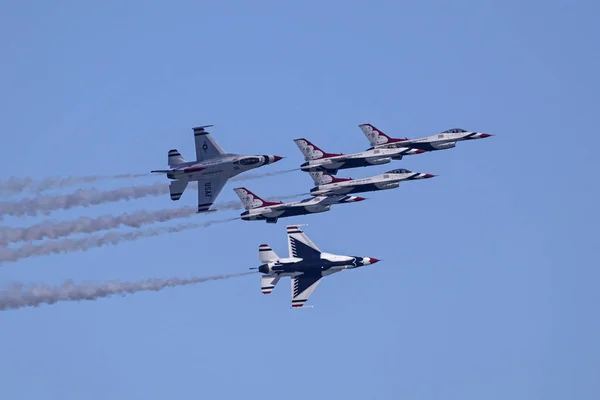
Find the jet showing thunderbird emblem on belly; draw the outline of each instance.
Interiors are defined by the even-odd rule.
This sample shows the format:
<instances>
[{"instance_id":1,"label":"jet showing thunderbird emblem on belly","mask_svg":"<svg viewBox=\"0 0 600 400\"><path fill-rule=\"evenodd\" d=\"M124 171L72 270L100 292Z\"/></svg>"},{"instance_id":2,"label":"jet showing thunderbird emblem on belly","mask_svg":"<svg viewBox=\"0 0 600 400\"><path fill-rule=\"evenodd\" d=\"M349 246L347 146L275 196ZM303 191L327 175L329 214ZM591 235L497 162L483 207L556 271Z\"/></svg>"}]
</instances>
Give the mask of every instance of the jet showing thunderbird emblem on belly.
<instances>
[{"instance_id":1,"label":"jet showing thunderbird emblem on belly","mask_svg":"<svg viewBox=\"0 0 600 400\"><path fill-rule=\"evenodd\" d=\"M229 179L246 171L277 162L284 157L273 155L242 155L225 152L206 129L214 125L207 125L193 128L196 154L196 161L187 162L176 149L169 150L168 155L169 170L154 170L150 172L166 174L167 178L173 180L169 186L171 199L175 201L180 199L190 181L198 181L198 213L212 211L210 208Z\"/></svg>"},{"instance_id":2,"label":"jet showing thunderbird emblem on belly","mask_svg":"<svg viewBox=\"0 0 600 400\"><path fill-rule=\"evenodd\" d=\"M300 225L287 225L287 229L289 257L281 258L266 244L259 245L259 258L262 264L256 268L261 274L261 293L270 294L282 277L291 277L291 308L300 308L304 306L309 297L324 277L343 271L374 264L381 260L371 257L337 255L323 252L317 247L299 227Z\"/></svg>"}]
</instances>

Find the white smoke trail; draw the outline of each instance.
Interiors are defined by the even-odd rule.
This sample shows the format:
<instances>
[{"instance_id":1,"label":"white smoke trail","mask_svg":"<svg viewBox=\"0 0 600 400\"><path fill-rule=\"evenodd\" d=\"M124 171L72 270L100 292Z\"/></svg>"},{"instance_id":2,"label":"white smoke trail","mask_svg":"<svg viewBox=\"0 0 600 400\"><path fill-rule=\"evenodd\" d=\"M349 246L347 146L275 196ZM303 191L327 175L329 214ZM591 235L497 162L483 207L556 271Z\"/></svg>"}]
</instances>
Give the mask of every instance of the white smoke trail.
<instances>
[{"instance_id":1,"label":"white smoke trail","mask_svg":"<svg viewBox=\"0 0 600 400\"><path fill-rule=\"evenodd\" d=\"M20 217L25 216L48 215L54 211L61 209L70 209L76 207L85 207L124 200L128 201L149 196L154 196L165 195L169 193L169 188L168 184L160 183L150 185L127 187L112 190L104 191L93 188L87 189L80 189L71 194L63 195L42 195L37 197L22 199L18 201L8 201L0 202L0 220L7 215ZM253 175L241 175L234 177L236 181L256 179L263 177L276 175L289 172L294 170L279 171L262 173L258 173ZM197 188L196 182L190 182L190 188Z\"/></svg>"},{"instance_id":2,"label":"white smoke trail","mask_svg":"<svg viewBox=\"0 0 600 400\"><path fill-rule=\"evenodd\" d=\"M169 193L168 185L161 183L152 185L128 187L113 190L103 191L94 188L78 190L72 194L51 196L45 195L13 202L0 202L0 219L5 215L18 216L34 216L40 214L47 215L59 209L69 209L80 206L84 207L123 200L130 200L150 196L164 195Z\"/></svg>"},{"instance_id":3,"label":"white smoke trail","mask_svg":"<svg viewBox=\"0 0 600 400\"><path fill-rule=\"evenodd\" d=\"M0 290L0 311L30 307L37 307L43 304L52 304L62 301L79 301L86 300L93 301L110 296L132 294L143 291L159 291L165 288L195 284L209 281L227 279L248 275L256 273L252 272L236 273L205 277L158 279L151 279L135 282L126 282L112 281L96 284L92 283L76 284L69 280L58 286L40 285L30 285L26 286L20 283L14 283L6 289Z\"/></svg>"},{"instance_id":4,"label":"white smoke trail","mask_svg":"<svg viewBox=\"0 0 600 400\"><path fill-rule=\"evenodd\" d=\"M208 221L203 223L198 223L184 224L175 226L154 228L143 231L123 232L110 232L103 235L90 236L78 239L65 239L43 242L38 245L27 244L17 248L0 247L0 262L14 262L26 258L54 254L84 251L106 245L116 245L122 242L129 241L134 241L141 238L157 236L162 234L179 232L192 229L208 227L214 224L229 222L239 219L239 217L228 218L228 219Z\"/></svg>"},{"instance_id":5,"label":"white smoke trail","mask_svg":"<svg viewBox=\"0 0 600 400\"><path fill-rule=\"evenodd\" d=\"M137 211L129 214L125 213L117 216L107 215L94 218L82 217L69 221L59 221L47 220L42 222L28 227L11 228L0 230L0 246L5 246L9 243L14 243L22 241L28 241L41 240L46 238L50 239L54 239L80 233L90 233L117 228L123 226L138 228L144 225L160 222L165 222L174 219L188 217L196 213L198 207L185 207L169 210L147 211Z\"/></svg>"},{"instance_id":6,"label":"white smoke trail","mask_svg":"<svg viewBox=\"0 0 600 400\"><path fill-rule=\"evenodd\" d=\"M44 191L52 189L57 189L77 185L83 183L91 183L104 180L117 179L131 179L139 177L150 176L150 173L142 174L123 174L108 176L96 175L98 176L83 176L61 177L49 177L41 180L37 180L27 177L20 178L12 177L7 180L0 180L0 194L6 194L10 195L25 192L32 192L38 194Z\"/></svg>"},{"instance_id":7,"label":"white smoke trail","mask_svg":"<svg viewBox=\"0 0 600 400\"><path fill-rule=\"evenodd\" d=\"M82 217L69 221L46 220L31 226L14 228L0 227L0 246L5 246L10 243L47 239L54 239L80 233L90 233L117 228L123 226L138 228L145 225L189 217L197 213L197 206L151 211L142 210L115 216L111 215L106 215L94 218ZM230 201L214 205L217 211L235 210L244 208L240 201ZM298 195L279 196L268 199L272 201L298 197Z\"/></svg>"},{"instance_id":8,"label":"white smoke trail","mask_svg":"<svg viewBox=\"0 0 600 400\"><path fill-rule=\"evenodd\" d=\"M256 179L265 177L274 176L290 173L291 172L300 170L298 167L293 169L283 170L269 172L253 173L246 173L235 176L230 179L232 181L240 181Z\"/></svg>"}]
</instances>

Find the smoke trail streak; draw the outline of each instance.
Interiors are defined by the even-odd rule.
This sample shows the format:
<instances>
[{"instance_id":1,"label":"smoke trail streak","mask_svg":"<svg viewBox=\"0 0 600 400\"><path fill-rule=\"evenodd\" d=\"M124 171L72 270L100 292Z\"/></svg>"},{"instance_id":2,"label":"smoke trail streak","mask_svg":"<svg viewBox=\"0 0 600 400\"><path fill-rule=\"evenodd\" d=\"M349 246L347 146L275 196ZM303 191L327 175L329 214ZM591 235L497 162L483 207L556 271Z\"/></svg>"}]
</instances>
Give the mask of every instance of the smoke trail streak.
<instances>
[{"instance_id":1,"label":"smoke trail streak","mask_svg":"<svg viewBox=\"0 0 600 400\"><path fill-rule=\"evenodd\" d=\"M5 215L18 216L34 216L40 214L47 215L59 209L69 209L80 206L84 207L123 200L130 200L150 196L164 195L169 193L168 185L161 183L152 185L128 187L106 191L102 191L94 188L88 189L80 189L71 194L50 196L44 195L38 197L23 199L16 202L0 202L0 218Z\"/></svg>"},{"instance_id":2,"label":"smoke trail streak","mask_svg":"<svg viewBox=\"0 0 600 400\"><path fill-rule=\"evenodd\" d=\"M70 209L76 207L85 207L124 200L128 201L149 196L154 196L165 195L169 193L169 188L168 184L160 183L150 185L127 187L112 190L104 191L93 188L87 189L80 189L71 194L63 195L43 195L12 202L8 201L0 202L0 220L6 215L21 217L24 216L48 215L54 211L61 209ZM285 170L242 176L238 176L234 177L237 181L255 179L263 177L276 175L289 172L294 170ZM191 182L190 188L197 187L196 182Z\"/></svg>"},{"instance_id":3,"label":"smoke trail streak","mask_svg":"<svg viewBox=\"0 0 600 400\"><path fill-rule=\"evenodd\" d=\"M293 169L267 172L255 173L247 173L238 175L229 179L232 181L240 181L256 179L264 177L275 176L284 174L300 170L298 167Z\"/></svg>"},{"instance_id":4,"label":"smoke trail streak","mask_svg":"<svg viewBox=\"0 0 600 400\"><path fill-rule=\"evenodd\" d=\"M150 211L143 210L114 216L106 215L94 218L82 217L69 221L61 221L47 220L29 227L5 228L0 229L0 246L5 246L10 243L25 241L41 240L46 238L54 239L80 233L90 233L117 228L121 226L136 228L153 223L164 222L174 219L189 217L197 213L197 206ZM244 209L242 203L238 201L231 201L214 205L217 211ZM280 196L269 199L270 201L296 197L299 195L292 195L288 196Z\"/></svg>"},{"instance_id":5,"label":"smoke trail streak","mask_svg":"<svg viewBox=\"0 0 600 400\"><path fill-rule=\"evenodd\" d=\"M83 183L91 183L104 180L117 179L130 179L139 177L150 176L150 173L142 174L123 174L108 176L83 176L61 177L50 177L40 180L36 180L29 177L18 178L13 176L7 180L0 180L0 194L16 194L22 192L32 192L38 194L44 191L52 189L57 189L65 187L72 186Z\"/></svg>"},{"instance_id":6,"label":"smoke trail streak","mask_svg":"<svg viewBox=\"0 0 600 400\"><path fill-rule=\"evenodd\" d=\"M236 273L205 277L158 279L151 279L135 282L110 281L103 283L93 283L75 284L71 279L58 286L40 285L30 285L26 286L21 283L14 283L6 289L0 290L0 311L28 307L37 307L43 304L51 305L61 301L79 301L86 300L93 301L110 296L132 294L143 291L159 291L168 287L175 287L200 283L210 281L228 279L257 273L253 272Z\"/></svg>"},{"instance_id":7,"label":"smoke trail streak","mask_svg":"<svg viewBox=\"0 0 600 400\"><path fill-rule=\"evenodd\" d=\"M179 232L192 229L209 227L214 224L225 223L239 219L239 217L209 221L202 223L198 223L184 224L175 226L154 228L143 231L123 232L110 232L103 235L90 236L78 239L63 239L52 241L43 242L38 245L27 244L17 248L0 248L0 262L14 262L26 258L54 254L84 251L106 245L115 245L127 241L134 241L141 238L157 236L162 234Z\"/></svg>"}]
</instances>

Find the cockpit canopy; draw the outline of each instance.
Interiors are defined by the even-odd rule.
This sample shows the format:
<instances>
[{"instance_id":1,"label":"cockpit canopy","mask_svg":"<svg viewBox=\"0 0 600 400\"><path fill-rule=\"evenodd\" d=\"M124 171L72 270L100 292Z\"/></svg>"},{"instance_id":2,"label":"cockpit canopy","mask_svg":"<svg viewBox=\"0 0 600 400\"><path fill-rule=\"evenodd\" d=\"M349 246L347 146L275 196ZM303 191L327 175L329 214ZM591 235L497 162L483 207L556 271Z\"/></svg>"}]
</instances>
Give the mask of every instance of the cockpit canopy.
<instances>
[{"instance_id":1,"label":"cockpit canopy","mask_svg":"<svg viewBox=\"0 0 600 400\"><path fill-rule=\"evenodd\" d=\"M250 165L255 164L260 162L260 159L257 157L249 157L247 158L241 158L243 159L239 160L239 164L244 165Z\"/></svg>"},{"instance_id":2,"label":"cockpit canopy","mask_svg":"<svg viewBox=\"0 0 600 400\"><path fill-rule=\"evenodd\" d=\"M460 128L454 128L441 132L444 133L464 133L469 132L465 130Z\"/></svg>"},{"instance_id":3,"label":"cockpit canopy","mask_svg":"<svg viewBox=\"0 0 600 400\"><path fill-rule=\"evenodd\" d=\"M397 169L391 170L385 173L388 174L400 174L405 173L409 173L413 172L407 169L401 168L402 169Z\"/></svg>"}]
</instances>

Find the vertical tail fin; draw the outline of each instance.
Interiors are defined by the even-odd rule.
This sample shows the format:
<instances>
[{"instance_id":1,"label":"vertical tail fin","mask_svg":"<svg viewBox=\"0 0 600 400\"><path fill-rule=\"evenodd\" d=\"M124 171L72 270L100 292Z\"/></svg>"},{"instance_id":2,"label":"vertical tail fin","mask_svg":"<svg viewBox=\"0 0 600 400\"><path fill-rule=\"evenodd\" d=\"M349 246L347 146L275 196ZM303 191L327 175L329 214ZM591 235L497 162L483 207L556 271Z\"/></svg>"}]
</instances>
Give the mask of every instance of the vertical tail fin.
<instances>
[{"instance_id":1,"label":"vertical tail fin","mask_svg":"<svg viewBox=\"0 0 600 400\"><path fill-rule=\"evenodd\" d=\"M371 146L375 146L400 142L408 140L408 138L393 138L387 135L378 129L374 126L370 124L361 124L359 126L362 131L369 141Z\"/></svg>"},{"instance_id":2,"label":"vertical tail fin","mask_svg":"<svg viewBox=\"0 0 600 400\"><path fill-rule=\"evenodd\" d=\"M309 172L313 180L315 185L323 185L332 183L341 182L352 180L352 178L338 178L333 176L329 174L318 171L319 172Z\"/></svg>"},{"instance_id":3,"label":"vertical tail fin","mask_svg":"<svg viewBox=\"0 0 600 400\"><path fill-rule=\"evenodd\" d=\"M269 202L264 200L247 189L243 187L238 188L233 189L242 202L246 210L262 207L273 206L273 205L282 204L282 202Z\"/></svg>"},{"instance_id":4,"label":"vertical tail fin","mask_svg":"<svg viewBox=\"0 0 600 400\"><path fill-rule=\"evenodd\" d=\"M173 149L168 151L168 163L169 167L173 167L179 164L185 163L187 162L181 155L177 149Z\"/></svg>"},{"instance_id":5,"label":"vertical tail fin","mask_svg":"<svg viewBox=\"0 0 600 400\"><path fill-rule=\"evenodd\" d=\"M315 160L323 158L327 158L342 155L341 153L337 154L329 153L325 152L311 142L304 138L300 138L298 139L294 139L294 141L300 150L303 154L306 161Z\"/></svg>"}]
</instances>

